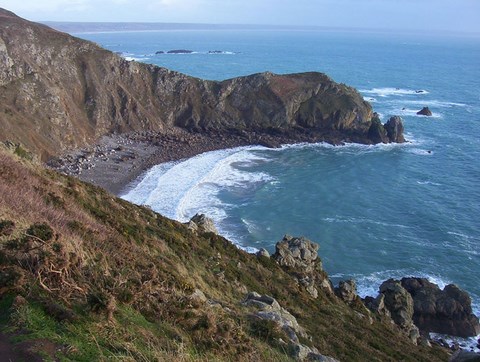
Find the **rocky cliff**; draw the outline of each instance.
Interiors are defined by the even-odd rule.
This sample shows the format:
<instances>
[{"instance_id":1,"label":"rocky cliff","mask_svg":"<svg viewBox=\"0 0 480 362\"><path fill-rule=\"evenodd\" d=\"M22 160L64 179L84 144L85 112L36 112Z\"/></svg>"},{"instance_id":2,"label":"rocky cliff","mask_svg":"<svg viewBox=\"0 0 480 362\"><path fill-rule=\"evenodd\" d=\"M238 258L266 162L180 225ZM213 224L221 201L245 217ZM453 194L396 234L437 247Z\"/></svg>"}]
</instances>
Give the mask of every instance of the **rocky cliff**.
<instances>
[{"instance_id":1,"label":"rocky cliff","mask_svg":"<svg viewBox=\"0 0 480 362\"><path fill-rule=\"evenodd\" d=\"M371 127L372 109L356 90L343 84L337 84L324 74L316 73L277 75L268 72L219 82L202 80L156 66L129 61L92 43L20 18L8 11L0 9L0 126L2 130L0 138L20 142L41 156L44 160L65 150L94 143L101 135L134 131L162 131L176 126L195 132L207 130L223 131L254 130L273 133L279 130L283 132L312 131L323 135L325 139L348 140L366 143L380 142L378 137L372 137Z\"/></svg>"}]
</instances>

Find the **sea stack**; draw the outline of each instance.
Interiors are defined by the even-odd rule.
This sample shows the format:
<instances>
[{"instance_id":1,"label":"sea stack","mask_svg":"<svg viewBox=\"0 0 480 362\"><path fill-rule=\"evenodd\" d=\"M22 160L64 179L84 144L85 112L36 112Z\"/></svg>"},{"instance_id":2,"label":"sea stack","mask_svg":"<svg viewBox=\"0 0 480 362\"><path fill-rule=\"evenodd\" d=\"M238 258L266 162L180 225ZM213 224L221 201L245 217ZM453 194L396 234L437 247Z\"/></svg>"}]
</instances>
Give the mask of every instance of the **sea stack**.
<instances>
[{"instance_id":1,"label":"sea stack","mask_svg":"<svg viewBox=\"0 0 480 362\"><path fill-rule=\"evenodd\" d=\"M415 114L419 115L428 116L432 116L432 113L430 109L428 108L430 107L423 107L423 108Z\"/></svg>"}]
</instances>

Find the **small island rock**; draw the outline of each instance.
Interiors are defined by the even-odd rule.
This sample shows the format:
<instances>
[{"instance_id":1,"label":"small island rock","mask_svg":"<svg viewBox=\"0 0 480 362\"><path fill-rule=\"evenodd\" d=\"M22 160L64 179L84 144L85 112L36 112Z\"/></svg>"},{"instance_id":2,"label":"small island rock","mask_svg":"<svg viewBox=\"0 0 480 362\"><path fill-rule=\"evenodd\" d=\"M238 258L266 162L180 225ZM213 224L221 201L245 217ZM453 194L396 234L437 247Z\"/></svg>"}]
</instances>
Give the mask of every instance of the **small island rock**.
<instances>
[{"instance_id":1,"label":"small island rock","mask_svg":"<svg viewBox=\"0 0 480 362\"><path fill-rule=\"evenodd\" d=\"M421 110L416 113L417 115L432 116L432 113L430 109L428 108L430 107L423 107Z\"/></svg>"}]
</instances>

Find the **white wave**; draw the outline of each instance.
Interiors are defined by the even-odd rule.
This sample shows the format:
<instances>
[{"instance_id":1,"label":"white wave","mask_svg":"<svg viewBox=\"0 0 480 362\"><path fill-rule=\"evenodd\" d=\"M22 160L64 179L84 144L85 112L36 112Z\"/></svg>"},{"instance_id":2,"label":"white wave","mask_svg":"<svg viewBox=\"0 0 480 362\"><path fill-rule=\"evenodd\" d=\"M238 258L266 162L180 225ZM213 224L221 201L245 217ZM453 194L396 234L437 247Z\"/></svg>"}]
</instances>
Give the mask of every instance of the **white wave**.
<instances>
[{"instance_id":1,"label":"white wave","mask_svg":"<svg viewBox=\"0 0 480 362\"><path fill-rule=\"evenodd\" d=\"M262 161L264 162L269 161L250 152L251 149L236 152L216 163L212 169L200 180L191 188L184 195L178 204L176 214L176 219L188 219L194 211L199 209L211 217L218 223L226 217L225 206L216 196L220 189L231 188L248 188L255 184L264 183L274 180L271 176L262 172L253 173L239 170L236 166Z\"/></svg>"},{"instance_id":2,"label":"white wave","mask_svg":"<svg viewBox=\"0 0 480 362\"><path fill-rule=\"evenodd\" d=\"M411 148L413 149L409 149L408 152L416 155L427 156L431 156L433 155L433 151L429 150L422 149L416 148Z\"/></svg>"},{"instance_id":3,"label":"white wave","mask_svg":"<svg viewBox=\"0 0 480 362\"><path fill-rule=\"evenodd\" d=\"M192 158L180 162L160 165L156 166L149 170L141 182L126 194L123 198L134 203L148 205L154 210L168 217L184 222L198 212L205 213L217 223L226 217L225 209L229 206L224 204L216 197L219 190L226 188L242 188L251 187L252 184L269 182L273 180L268 174L259 172L255 173L239 170L236 166L244 166L257 162L267 162L268 160L250 151L266 148L251 146L203 153Z\"/></svg>"},{"instance_id":4,"label":"white wave","mask_svg":"<svg viewBox=\"0 0 480 362\"><path fill-rule=\"evenodd\" d=\"M346 217L342 217L337 215L338 216L332 217L322 218L322 220L331 223L337 223L360 224L373 224L377 225L390 227L407 228L412 228L410 227L405 225L385 222L377 220L373 220L365 218Z\"/></svg>"},{"instance_id":5,"label":"white wave","mask_svg":"<svg viewBox=\"0 0 480 362\"><path fill-rule=\"evenodd\" d=\"M166 172L176 164L179 162L169 162L153 166L150 170L149 170L139 177L135 183L129 187L126 192L122 195L120 197L126 200L140 205L144 205L150 194L154 191L157 186L158 182L158 178Z\"/></svg>"},{"instance_id":6,"label":"white wave","mask_svg":"<svg viewBox=\"0 0 480 362\"><path fill-rule=\"evenodd\" d=\"M398 269L394 270L387 270L379 272L375 272L367 275L362 274L346 275L339 273L330 276L336 280L353 279L356 281L358 295L363 298L367 296L377 297L380 285L385 281L391 278L399 280L405 277L419 277L428 279L429 281L438 285L440 289L444 289L446 285L451 283L451 281L445 279L440 276L423 272L412 272L412 270L402 269Z\"/></svg>"},{"instance_id":7,"label":"white wave","mask_svg":"<svg viewBox=\"0 0 480 362\"><path fill-rule=\"evenodd\" d=\"M468 351L476 352L480 352L479 344L478 340L480 339L480 334L474 337L464 338L447 335L436 333L430 333L429 335L431 339L436 340L442 340L452 347L457 344L462 349Z\"/></svg>"},{"instance_id":8,"label":"white wave","mask_svg":"<svg viewBox=\"0 0 480 362\"><path fill-rule=\"evenodd\" d=\"M434 182L430 181L417 181L417 184L422 185L428 185L437 186L441 186L441 184L439 183Z\"/></svg>"},{"instance_id":9,"label":"white wave","mask_svg":"<svg viewBox=\"0 0 480 362\"><path fill-rule=\"evenodd\" d=\"M432 100L424 101L412 100L408 100L403 102L403 103L413 105L425 106L426 103L428 103L428 106L431 107L447 108L456 107L468 107L468 105L464 103L450 102L446 101Z\"/></svg>"},{"instance_id":10,"label":"white wave","mask_svg":"<svg viewBox=\"0 0 480 362\"><path fill-rule=\"evenodd\" d=\"M366 89L360 90L360 93L371 94L382 97L394 96L415 95L424 95L430 93L426 90L419 89L415 90L410 89L396 88L387 87L385 88L380 88Z\"/></svg>"}]
</instances>

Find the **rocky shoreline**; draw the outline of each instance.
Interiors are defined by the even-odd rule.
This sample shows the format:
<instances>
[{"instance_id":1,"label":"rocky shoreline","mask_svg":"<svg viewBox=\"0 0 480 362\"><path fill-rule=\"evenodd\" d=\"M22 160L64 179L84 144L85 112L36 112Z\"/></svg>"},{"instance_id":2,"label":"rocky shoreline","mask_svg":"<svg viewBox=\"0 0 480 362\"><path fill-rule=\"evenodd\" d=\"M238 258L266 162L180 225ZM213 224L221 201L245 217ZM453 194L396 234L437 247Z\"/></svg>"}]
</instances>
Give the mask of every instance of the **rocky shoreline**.
<instances>
[{"instance_id":1,"label":"rocky shoreline","mask_svg":"<svg viewBox=\"0 0 480 362\"><path fill-rule=\"evenodd\" d=\"M284 132L277 130L268 132L264 131L256 131L234 130L227 132L216 131L190 132L180 128L173 128L163 132L141 132L117 134L105 136L95 145L69 152L64 155L50 159L47 163L48 167L101 187L116 195L121 195L136 179L153 166L162 163L176 161L192 157L205 152L251 145L260 145L271 148L277 148L284 144L326 142L335 145L340 145L347 142L370 143L368 139L360 138L357 134L347 138L344 133L331 131L326 132L298 129L294 131Z\"/></svg>"}]
</instances>

